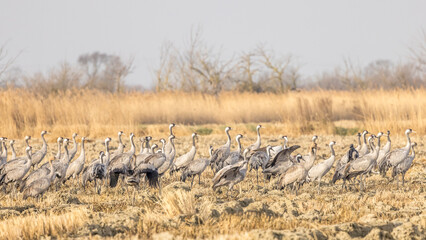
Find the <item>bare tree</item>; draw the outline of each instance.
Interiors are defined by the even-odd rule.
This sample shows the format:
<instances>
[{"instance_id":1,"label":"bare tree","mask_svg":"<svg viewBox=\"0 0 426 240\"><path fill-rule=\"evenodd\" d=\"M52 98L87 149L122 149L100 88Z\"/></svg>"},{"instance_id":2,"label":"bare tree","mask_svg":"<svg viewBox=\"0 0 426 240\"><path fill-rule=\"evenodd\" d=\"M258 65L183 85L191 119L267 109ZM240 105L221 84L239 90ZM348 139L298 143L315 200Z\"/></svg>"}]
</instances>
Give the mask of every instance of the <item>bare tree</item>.
<instances>
[{"instance_id":1,"label":"bare tree","mask_svg":"<svg viewBox=\"0 0 426 240\"><path fill-rule=\"evenodd\" d=\"M58 69L53 69L49 72L47 76L41 73L36 73L31 76L27 76L23 78L26 87L37 93L41 94L46 95L53 92L65 91L71 89L80 87L81 72L77 68L73 67L68 63L63 62Z\"/></svg>"},{"instance_id":2,"label":"bare tree","mask_svg":"<svg viewBox=\"0 0 426 240\"><path fill-rule=\"evenodd\" d=\"M105 53L93 52L95 53L81 55L78 59L78 62L83 70L85 74L85 82L82 87L89 88L94 88L112 92L121 92L124 85L124 80L131 72L133 68L133 59L130 59L127 63L123 62L119 56L106 54Z\"/></svg>"},{"instance_id":3,"label":"bare tree","mask_svg":"<svg viewBox=\"0 0 426 240\"><path fill-rule=\"evenodd\" d=\"M19 55L19 54L14 57L9 57L5 48L5 45L1 46L0 47L0 87L8 87L8 85L10 82L10 76L15 76L15 74L8 72L11 68L11 67ZM13 72L16 73L16 72L17 71Z\"/></svg>"},{"instance_id":4,"label":"bare tree","mask_svg":"<svg viewBox=\"0 0 426 240\"><path fill-rule=\"evenodd\" d=\"M156 80L156 85L155 87L157 92L167 90L172 90L174 86L172 84L173 74L176 74L176 67L177 59L173 45L169 42L165 42L161 47L160 52L160 60L159 64L155 70L154 69Z\"/></svg>"},{"instance_id":5,"label":"bare tree","mask_svg":"<svg viewBox=\"0 0 426 240\"><path fill-rule=\"evenodd\" d=\"M256 73L259 72L259 67L257 66L256 55L254 52L243 52L239 58L238 65L238 66L242 73L243 77L243 90L247 90L251 92L255 91L255 82L254 78Z\"/></svg>"},{"instance_id":6,"label":"bare tree","mask_svg":"<svg viewBox=\"0 0 426 240\"><path fill-rule=\"evenodd\" d=\"M271 81L275 84L279 92L284 92L290 89L290 83L286 81L286 72L291 63L292 63L293 59L292 55L289 55L280 57L276 57L272 51L267 51L263 46L259 46L257 51L262 60L261 60L264 65L270 72L270 77Z\"/></svg>"}]
</instances>

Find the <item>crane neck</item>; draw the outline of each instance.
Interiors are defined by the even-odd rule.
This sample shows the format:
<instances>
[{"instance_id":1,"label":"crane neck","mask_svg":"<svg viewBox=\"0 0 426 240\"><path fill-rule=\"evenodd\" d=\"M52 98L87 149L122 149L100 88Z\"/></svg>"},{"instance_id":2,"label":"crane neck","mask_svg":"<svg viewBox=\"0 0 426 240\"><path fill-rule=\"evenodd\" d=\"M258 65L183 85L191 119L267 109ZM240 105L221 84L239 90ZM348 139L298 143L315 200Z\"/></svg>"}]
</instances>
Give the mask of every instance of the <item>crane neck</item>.
<instances>
[{"instance_id":1,"label":"crane neck","mask_svg":"<svg viewBox=\"0 0 426 240\"><path fill-rule=\"evenodd\" d=\"M11 149L13 157L14 156L16 156L16 151L15 153L14 145L12 144L10 144Z\"/></svg>"},{"instance_id":2,"label":"crane neck","mask_svg":"<svg viewBox=\"0 0 426 240\"><path fill-rule=\"evenodd\" d=\"M237 138L238 148L238 153L241 153L241 145L240 138Z\"/></svg>"},{"instance_id":3,"label":"crane neck","mask_svg":"<svg viewBox=\"0 0 426 240\"><path fill-rule=\"evenodd\" d=\"M333 145L328 146L330 147L331 155L331 156L335 156L335 153Z\"/></svg>"},{"instance_id":4,"label":"crane neck","mask_svg":"<svg viewBox=\"0 0 426 240\"><path fill-rule=\"evenodd\" d=\"M61 144L58 140L57 144L58 154L61 154Z\"/></svg>"},{"instance_id":5,"label":"crane neck","mask_svg":"<svg viewBox=\"0 0 426 240\"><path fill-rule=\"evenodd\" d=\"M358 146L361 146L362 145L361 140L361 135L359 135L358 138Z\"/></svg>"},{"instance_id":6,"label":"crane neck","mask_svg":"<svg viewBox=\"0 0 426 240\"><path fill-rule=\"evenodd\" d=\"M105 152L106 160L104 164L106 166L110 165L109 164L110 159L109 146L109 142L106 142L105 144L106 150ZM101 163L102 161L102 156L101 158Z\"/></svg>"},{"instance_id":7,"label":"crane neck","mask_svg":"<svg viewBox=\"0 0 426 240\"><path fill-rule=\"evenodd\" d=\"M66 162L69 162L70 159L69 158L68 146L65 144L64 146L65 154L65 158Z\"/></svg>"},{"instance_id":8,"label":"crane neck","mask_svg":"<svg viewBox=\"0 0 426 240\"><path fill-rule=\"evenodd\" d=\"M42 149L47 149L47 143L45 139L44 134L41 135L41 136L43 143Z\"/></svg>"},{"instance_id":9,"label":"crane neck","mask_svg":"<svg viewBox=\"0 0 426 240\"><path fill-rule=\"evenodd\" d=\"M119 140L119 144L123 145L122 141L122 137L121 136L123 135L119 134L118 136Z\"/></svg>"},{"instance_id":10,"label":"crane neck","mask_svg":"<svg viewBox=\"0 0 426 240\"><path fill-rule=\"evenodd\" d=\"M84 144L85 140L82 140L81 143L81 155L84 155L85 151L85 149Z\"/></svg>"},{"instance_id":11,"label":"crane neck","mask_svg":"<svg viewBox=\"0 0 426 240\"><path fill-rule=\"evenodd\" d=\"M26 153L28 160L30 163L31 165L31 159L32 161L31 154L31 150L27 151L26 152Z\"/></svg>"},{"instance_id":12,"label":"crane neck","mask_svg":"<svg viewBox=\"0 0 426 240\"><path fill-rule=\"evenodd\" d=\"M388 133L387 138L387 142L391 142L390 135Z\"/></svg>"},{"instance_id":13,"label":"crane neck","mask_svg":"<svg viewBox=\"0 0 426 240\"><path fill-rule=\"evenodd\" d=\"M411 147L411 141L409 135L409 133L406 133L407 141L406 149L407 147L408 151Z\"/></svg>"},{"instance_id":14,"label":"crane neck","mask_svg":"<svg viewBox=\"0 0 426 240\"><path fill-rule=\"evenodd\" d=\"M411 147L412 153L412 157L414 160L415 156L415 151L414 146Z\"/></svg>"},{"instance_id":15,"label":"crane neck","mask_svg":"<svg viewBox=\"0 0 426 240\"><path fill-rule=\"evenodd\" d=\"M165 153L165 143L166 142L162 141L162 148L161 149L162 153Z\"/></svg>"},{"instance_id":16,"label":"crane neck","mask_svg":"<svg viewBox=\"0 0 426 240\"><path fill-rule=\"evenodd\" d=\"M197 136L193 136L192 138L193 144L194 149L196 147L195 144L195 137Z\"/></svg>"},{"instance_id":17,"label":"crane neck","mask_svg":"<svg viewBox=\"0 0 426 240\"><path fill-rule=\"evenodd\" d=\"M130 138L131 148L129 152L129 154L130 152L132 156L135 152L135 147L133 139L133 134Z\"/></svg>"},{"instance_id":18,"label":"crane neck","mask_svg":"<svg viewBox=\"0 0 426 240\"><path fill-rule=\"evenodd\" d=\"M286 138L285 137L283 145L283 149L287 149L287 146L288 142Z\"/></svg>"},{"instance_id":19,"label":"crane neck","mask_svg":"<svg viewBox=\"0 0 426 240\"><path fill-rule=\"evenodd\" d=\"M229 132L230 131L226 131L226 132L228 139L226 144L229 148L231 144L231 138Z\"/></svg>"},{"instance_id":20,"label":"crane neck","mask_svg":"<svg viewBox=\"0 0 426 240\"><path fill-rule=\"evenodd\" d=\"M174 135L173 132L173 125L170 125L169 127L170 135Z\"/></svg>"},{"instance_id":21,"label":"crane neck","mask_svg":"<svg viewBox=\"0 0 426 240\"><path fill-rule=\"evenodd\" d=\"M367 144L366 135L366 133L363 133L362 135L363 139L363 143L366 144Z\"/></svg>"},{"instance_id":22,"label":"crane neck","mask_svg":"<svg viewBox=\"0 0 426 240\"><path fill-rule=\"evenodd\" d=\"M7 158L7 148L5 142L3 141L0 145L0 150L2 145L3 147L3 151L0 151L2 156L6 156ZM11 148L13 148L13 144L12 143ZM12 151L14 151L13 149Z\"/></svg>"}]
</instances>

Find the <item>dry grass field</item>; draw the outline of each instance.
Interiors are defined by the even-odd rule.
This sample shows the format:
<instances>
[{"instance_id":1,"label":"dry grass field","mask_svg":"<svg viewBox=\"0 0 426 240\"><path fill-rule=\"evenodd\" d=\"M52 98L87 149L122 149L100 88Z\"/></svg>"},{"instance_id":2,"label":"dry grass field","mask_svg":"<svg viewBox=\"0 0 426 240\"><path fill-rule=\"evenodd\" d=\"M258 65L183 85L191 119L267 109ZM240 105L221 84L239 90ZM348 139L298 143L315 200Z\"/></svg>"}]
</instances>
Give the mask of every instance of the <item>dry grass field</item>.
<instances>
[{"instance_id":1,"label":"dry grass field","mask_svg":"<svg viewBox=\"0 0 426 240\"><path fill-rule=\"evenodd\" d=\"M318 195L316 184L303 185L297 196L291 192L273 189L274 183L256 184L254 171L250 172L245 180L237 186L231 196L227 198L225 189L214 193L211 187L212 172L208 168L201 178L201 186L197 182L191 192L189 182L184 183L177 181L177 176L164 176L161 196L158 190L148 188L137 191L132 187L124 188L104 189L100 195L96 194L92 185L84 190L76 183L68 182L56 193L52 188L41 201L30 199L23 201L20 194L16 198L0 193L0 239L38 239L45 236L56 238L98 239L103 238L126 239L131 238L173 239L194 238L235 239L328 239L353 239L357 238L378 239L425 239L426 224L426 168L425 137L413 134L413 140L419 144L414 166L406 174L407 185L397 191L395 183L376 175L367 178L367 190L361 193L356 189L340 192L340 182L336 185L329 184L334 168L323 178L322 193ZM328 142L334 139L337 143L335 149L339 159L349 144L355 141L355 136L320 135L318 153L321 159L329 157ZM225 142L224 134L212 134L200 137L197 143L199 149L196 157L206 156L209 144L217 146ZM249 131L250 127L241 124L233 126L232 137L241 132L248 132L242 142L244 147L255 141L255 131ZM188 151L190 147L190 135L179 133L177 128L176 148L179 155ZM98 152L104 148L100 138L86 145L88 160L95 158ZM311 136L290 137L290 144L298 144L303 147L297 152L305 153ZM276 135L263 134L263 144L277 145ZM404 146L405 137L393 135L393 147ZM49 158L55 148L54 137L49 135ZM42 145L40 139L34 136L31 144L37 149ZM15 144L19 155L23 154L23 140ZM160 133L153 138L156 143L160 137L165 137L167 133ZM113 147L118 146L115 140Z\"/></svg>"},{"instance_id":2,"label":"dry grass field","mask_svg":"<svg viewBox=\"0 0 426 240\"><path fill-rule=\"evenodd\" d=\"M272 135L283 133L288 135L313 134L352 134L360 129L368 129L375 132L385 129L400 133L409 127L415 129L421 136L426 134L426 89L384 91L378 90L350 92L346 91L305 91L282 94L225 92L217 96L198 93L171 92L167 93L143 93L137 92L117 95L103 92L79 90L55 93L45 96L39 96L25 90L12 90L0 91L0 118L1 134L13 138L22 137L26 135L39 135L40 131L47 129L55 136L68 134L72 131L91 137L115 136L117 128L127 132L133 131L137 135L158 135L168 130L151 124L167 124L171 122L188 125L230 124L253 123L254 128L258 123L280 123L279 128L265 129L264 133ZM222 125L217 129L208 127L201 133L222 133ZM190 134L193 129L189 128L186 134Z\"/></svg>"},{"instance_id":3,"label":"dry grass field","mask_svg":"<svg viewBox=\"0 0 426 240\"><path fill-rule=\"evenodd\" d=\"M0 239L36 239L49 236L56 238L151 238L155 239L190 238L239 239L281 239L285 238L306 239L349 239L358 238L381 239L425 239L426 224L426 156L424 143L426 132L426 89L409 90L348 92L321 91L305 92L292 92L282 95L226 92L216 96L193 93L132 93L116 95L100 92L79 90L40 96L24 90L12 90L0 91L0 135L17 140L15 146L20 156L24 151L23 135L32 135L31 145L36 149L41 147L40 132L45 129L52 133L47 136L49 144L48 159L56 149L55 143L58 136L70 136L74 131L93 140L86 145L86 163L97 157L99 151L103 150L103 140L107 135L113 138L113 147L117 146L116 134L120 129L126 133L126 146L128 133L133 132L139 137L150 135L154 137L154 142L168 135L168 123L175 122L176 147L178 156L188 151L191 145L190 134L195 131L199 134L197 157L207 157L209 144L217 147L227 141L223 131L226 125L232 126L233 149L237 146L233 138L239 133L243 134L243 147L255 142L255 128L258 122L262 123L262 144L279 145L279 135L288 135L291 145L298 144L302 146L298 152L305 154L312 134L319 135L319 161L329 156L328 142L335 139L337 159L341 157L350 143L355 143L354 133L366 128L372 132L391 130L393 148L405 145L405 138L402 134L406 128L412 128L418 132L411 137L418 145L413 167L407 173L405 186L397 191L395 182L376 175L368 177L366 192L360 192L357 187L349 191L341 191L340 181L337 185L329 184L334 168L323 178L322 193L318 195L316 183L304 185L297 196L291 192L274 189L274 181L256 184L254 171L250 172L244 181L237 186L229 198L225 191L212 192L212 172L208 168L201 178L201 186L197 182L191 192L189 182L183 183L178 180L178 176L163 176L161 196L158 189L143 188L137 191L133 187L109 189L103 189L102 194L96 194L92 185L83 190L77 182L68 182L57 191L50 189L41 201L30 199L23 201L20 194L16 197L0 193Z\"/></svg>"}]
</instances>

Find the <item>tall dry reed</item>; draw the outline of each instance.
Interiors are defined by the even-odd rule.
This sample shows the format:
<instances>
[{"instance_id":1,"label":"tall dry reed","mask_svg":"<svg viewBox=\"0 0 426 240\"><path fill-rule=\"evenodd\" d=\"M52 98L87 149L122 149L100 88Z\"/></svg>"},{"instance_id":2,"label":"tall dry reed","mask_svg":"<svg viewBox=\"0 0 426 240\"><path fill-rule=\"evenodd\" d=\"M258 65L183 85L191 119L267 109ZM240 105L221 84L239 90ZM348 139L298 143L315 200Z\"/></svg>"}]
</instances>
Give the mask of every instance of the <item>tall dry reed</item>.
<instances>
[{"instance_id":1,"label":"tall dry reed","mask_svg":"<svg viewBox=\"0 0 426 240\"><path fill-rule=\"evenodd\" d=\"M218 96L195 93L170 92L164 93L143 93L137 92L122 94L113 94L95 91L78 90L51 94L47 96L40 96L25 90L13 89L0 92L0 135L11 137L21 137L27 134L38 135L41 130L46 129L56 134L69 134L73 131L92 136L102 136L114 134L119 130L147 133L155 130L149 124L166 124L172 122L188 125L223 124L252 123L261 123L278 124L280 129L296 134L307 134L313 132L332 134L336 131L336 126L382 130L388 129L392 131L401 132L406 128L410 127L422 134L426 133L426 89L406 90L375 90L358 92L338 91L310 91L292 92L284 94L223 92ZM166 131L167 127L162 126Z\"/></svg>"}]
</instances>

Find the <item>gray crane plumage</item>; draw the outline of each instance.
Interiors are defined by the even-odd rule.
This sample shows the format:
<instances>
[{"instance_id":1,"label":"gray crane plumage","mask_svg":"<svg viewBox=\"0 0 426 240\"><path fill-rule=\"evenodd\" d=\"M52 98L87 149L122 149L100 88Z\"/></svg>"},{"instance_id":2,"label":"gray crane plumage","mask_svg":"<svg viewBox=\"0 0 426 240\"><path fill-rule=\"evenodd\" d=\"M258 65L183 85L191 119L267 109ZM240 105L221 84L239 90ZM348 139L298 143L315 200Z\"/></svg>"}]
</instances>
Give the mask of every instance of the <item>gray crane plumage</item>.
<instances>
[{"instance_id":1,"label":"gray crane plumage","mask_svg":"<svg viewBox=\"0 0 426 240\"><path fill-rule=\"evenodd\" d=\"M45 139L44 135L47 134L47 131L43 131L41 132L41 136L43 143L42 148L34 153L32 155L32 167L34 167L34 168L43 160L47 153L47 143Z\"/></svg>"},{"instance_id":2,"label":"gray crane plumage","mask_svg":"<svg viewBox=\"0 0 426 240\"><path fill-rule=\"evenodd\" d=\"M54 158L56 160L60 160L62 156L61 149L61 143L63 139L62 137L58 137L57 142L57 152Z\"/></svg>"},{"instance_id":3,"label":"gray crane plumage","mask_svg":"<svg viewBox=\"0 0 426 240\"><path fill-rule=\"evenodd\" d=\"M230 154L227 159L223 162L223 166L219 166L219 169L229 165L232 165L244 159L241 154L241 152L242 148L240 139L243 138L243 135L239 134L236 137L236 142L237 140L238 147L236 151L231 151Z\"/></svg>"},{"instance_id":4,"label":"gray crane plumage","mask_svg":"<svg viewBox=\"0 0 426 240\"><path fill-rule=\"evenodd\" d=\"M116 150L117 151L114 151L111 155L111 157L113 157L124 152L125 145L123 144L122 139L122 135L124 135L123 131L119 131L118 134L118 138L119 144Z\"/></svg>"},{"instance_id":5,"label":"gray crane plumage","mask_svg":"<svg viewBox=\"0 0 426 240\"><path fill-rule=\"evenodd\" d=\"M201 184L200 177L201 179L201 175L210 163L210 159L208 158L200 158L196 160L191 162L183 171L182 175L181 176L181 181L185 182L187 178L192 176L191 186L191 190L192 189L194 178L197 174L199 179L199 184ZM213 148L211 145L209 148L209 153L210 157L212 156Z\"/></svg>"},{"instance_id":6,"label":"gray crane plumage","mask_svg":"<svg viewBox=\"0 0 426 240\"><path fill-rule=\"evenodd\" d=\"M336 144L333 140L329 145L331 154L330 158L329 158L322 162L312 167L308 172L307 177L307 181L313 181L318 180L318 193L320 193L321 178L327 174L329 172L333 165L335 160L335 152L333 146Z\"/></svg>"},{"instance_id":7,"label":"gray crane plumage","mask_svg":"<svg viewBox=\"0 0 426 240\"><path fill-rule=\"evenodd\" d=\"M261 144L261 139L260 130L262 127L262 125L258 125L256 128L257 134L257 138L256 142L249 146L248 145L248 149L251 151L254 151L260 148Z\"/></svg>"},{"instance_id":8,"label":"gray crane plumage","mask_svg":"<svg viewBox=\"0 0 426 240\"><path fill-rule=\"evenodd\" d=\"M225 167L218 171L212 180L213 181L213 185L212 187L214 191L218 188L224 186L228 186L228 190L227 195L228 196L229 191L231 191L234 185L238 184L239 182L243 181L246 175L248 166L248 161L247 156L249 152L249 149L245 149L243 154L244 158L245 159L241 162L236 163L236 164Z\"/></svg>"},{"instance_id":9,"label":"gray crane plumage","mask_svg":"<svg viewBox=\"0 0 426 240\"><path fill-rule=\"evenodd\" d=\"M72 161L74 158L78 150L78 144L76 140L76 138L78 135L77 133L73 133L72 137L73 143L73 148L69 150L69 161Z\"/></svg>"},{"instance_id":10,"label":"gray crane plumage","mask_svg":"<svg viewBox=\"0 0 426 240\"><path fill-rule=\"evenodd\" d=\"M258 172L259 168L262 168L263 171L266 167L266 164L269 162L270 158L270 152L272 147L268 145L266 148L266 152L264 151L255 151L254 154L251 155L249 161L250 171L253 169L257 170L256 171L256 181L258 185Z\"/></svg>"},{"instance_id":11,"label":"gray crane plumage","mask_svg":"<svg viewBox=\"0 0 426 240\"><path fill-rule=\"evenodd\" d=\"M69 166L66 171L65 177L63 180L64 183L72 177L74 179L75 179L79 176L82 171L84 167L86 157L85 156L85 147L84 143L86 139L86 137L82 137L81 141L81 145L80 156L75 160L69 164Z\"/></svg>"},{"instance_id":12,"label":"gray crane plumage","mask_svg":"<svg viewBox=\"0 0 426 240\"><path fill-rule=\"evenodd\" d=\"M366 130L365 129L362 133L362 136L363 142L360 149L358 150L359 154L361 157L369 153L369 145L367 143L366 134L370 133Z\"/></svg>"},{"instance_id":13,"label":"gray crane plumage","mask_svg":"<svg viewBox=\"0 0 426 240\"><path fill-rule=\"evenodd\" d=\"M0 169L5 163L6 165L7 159L7 154L8 156L7 148L5 142L8 139L6 138L1 137L0 140ZM12 159L14 159L13 157ZM13 144L12 145L13 147ZM16 159L16 156L15 157Z\"/></svg>"},{"instance_id":14,"label":"gray crane plumage","mask_svg":"<svg viewBox=\"0 0 426 240\"><path fill-rule=\"evenodd\" d=\"M33 148L29 145L26 149L26 156L19 157L10 161L9 161L0 168L0 185L6 185L12 182L16 182L21 180L27 173L30 169L31 165L31 149Z\"/></svg>"},{"instance_id":15,"label":"gray crane plumage","mask_svg":"<svg viewBox=\"0 0 426 240\"><path fill-rule=\"evenodd\" d=\"M177 158L176 159L173 164L173 167L172 172L177 172L185 168L193 161L196 154L196 150L197 150L195 142L195 140L197 137L197 133L193 133L191 137L192 137L192 146L189 152L188 152Z\"/></svg>"},{"instance_id":16,"label":"gray crane plumage","mask_svg":"<svg viewBox=\"0 0 426 240\"><path fill-rule=\"evenodd\" d=\"M385 158L386 155L390 152L391 146L390 131L388 130L386 135L387 137L387 141L383 148L379 151L379 155L377 161L376 166L380 166Z\"/></svg>"},{"instance_id":17,"label":"gray crane plumage","mask_svg":"<svg viewBox=\"0 0 426 240\"><path fill-rule=\"evenodd\" d=\"M226 127L225 132L226 134L228 139L225 145L222 146L215 150L214 151L212 156L210 159L210 164L213 170L213 171L217 172L219 170L218 168L222 163L224 161L228 158L230 154L231 138L229 134L229 132L231 129L231 127Z\"/></svg>"},{"instance_id":18,"label":"gray crane plumage","mask_svg":"<svg viewBox=\"0 0 426 240\"><path fill-rule=\"evenodd\" d=\"M112 158L111 159L108 166L107 171L109 173L110 183L110 187L115 187L119 176L121 174L126 174L126 173L130 167L131 160L134 156L135 152L135 147L133 139L134 138L134 134L130 132L130 137L131 149L127 152L117 155Z\"/></svg>"},{"instance_id":19,"label":"gray crane plumage","mask_svg":"<svg viewBox=\"0 0 426 240\"><path fill-rule=\"evenodd\" d=\"M397 183L397 188L398 186L399 180L397 175L400 174L401 174L402 181L402 185L404 186L405 180L405 175L406 173L412 165L413 161L415 158L415 151L414 147L417 146L417 143L412 143L411 146L411 150L412 154L406 157L403 161L393 168L392 175L393 179L394 178L396 177Z\"/></svg>"},{"instance_id":20,"label":"gray crane plumage","mask_svg":"<svg viewBox=\"0 0 426 240\"><path fill-rule=\"evenodd\" d=\"M42 177L31 183L23 189L23 199L25 200L29 197L37 197L47 191L52 184L56 176L56 175L54 171L54 167L51 160L49 160L50 168L50 169L49 173Z\"/></svg>"},{"instance_id":21,"label":"gray crane plumage","mask_svg":"<svg viewBox=\"0 0 426 240\"><path fill-rule=\"evenodd\" d=\"M15 159L17 155L14 147L15 140L12 140L9 142L12 154L11 159Z\"/></svg>"},{"instance_id":22,"label":"gray crane plumage","mask_svg":"<svg viewBox=\"0 0 426 240\"><path fill-rule=\"evenodd\" d=\"M307 162L309 161L304 161L302 156L299 153L296 157L296 161L301 163L294 164L284 173L279 177L278 183L281 188L284 188L289 185L292 184L295 186L296 190L296 196L301 185L305 182L309 169L306 169L304 164L302 164L303 162Z\"/></svg>"},{"instance_id":23,"label":"gray crane plumage","mask_svg":"<svg viewBox=\"0 0 426 240\"><path fill-rule=\"evenodd\" d=\"M365 177L367 173L369 173L373 167L374 167L379 153L380 147L380 139L383 134L383 133L379 132L377 136L372 135L371 140L369 138L369 140L371 148L375 150L371 152L370 153L360 157L353 161L349 162L345 168L344 175L344 182L343 186L345 186L345 181L358 176L360 176L360 189L362 190L365 186L363 177ZM378 142L377 147L374 146L374 138L378 138Z\"/></svg>"},{"instance_id":24,"label":"gray crane plumage","mask_svg":"<svg viewBox=\"0 0 426 240\"><path fill-rule=\"evenodd\" d=\"M173 164L174 159L176 155L176 152L173 140L174 142L175 137L174 135L170 135L167 142L166 147L169 146L171 147L170 151L166 149L165 153L166 159L166 161L158 168L158 172L160 176L164 175L171 167Z\"/></svg>"},{"instance_id":25,"label":"gray crane plumage","mask_svg":"<svg viewBox=\"0 0 426 240\"><path fill-rule=\"evenodd\" d=\"M406 129L405 134L407 138L407 143L405 147L403 148L395 149L386 154L379 167L380 173L384 176L385 176L387 171L390 167L394 167L401 163L408 155L411 148L411 142L410 137L409 135L413 132L415 132L411 129Z\"/></svg>"}]
</instances>

